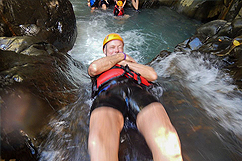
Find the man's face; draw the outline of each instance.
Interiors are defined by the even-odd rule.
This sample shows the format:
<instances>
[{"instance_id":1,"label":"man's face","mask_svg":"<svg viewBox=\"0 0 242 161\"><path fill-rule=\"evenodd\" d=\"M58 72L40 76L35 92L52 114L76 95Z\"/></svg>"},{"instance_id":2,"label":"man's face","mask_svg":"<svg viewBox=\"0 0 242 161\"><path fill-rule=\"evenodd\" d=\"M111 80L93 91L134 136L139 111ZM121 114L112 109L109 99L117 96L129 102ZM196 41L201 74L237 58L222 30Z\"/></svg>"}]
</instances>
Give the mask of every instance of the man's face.
<instances>
[{"instance_id":1,"label":"man's face","mask_svg":"<svg viewBox=\"0 0 242 161\"><path fill-rule=\"evenodd\" d=\"M124 46L122 42L123 41L117 40L113 40L109 42L108 42L105 47L104 49L104 53L106 56L110 56L114 55L118 53L122 53L123 51L123 46Z\"/></svg>"}]
</instances>

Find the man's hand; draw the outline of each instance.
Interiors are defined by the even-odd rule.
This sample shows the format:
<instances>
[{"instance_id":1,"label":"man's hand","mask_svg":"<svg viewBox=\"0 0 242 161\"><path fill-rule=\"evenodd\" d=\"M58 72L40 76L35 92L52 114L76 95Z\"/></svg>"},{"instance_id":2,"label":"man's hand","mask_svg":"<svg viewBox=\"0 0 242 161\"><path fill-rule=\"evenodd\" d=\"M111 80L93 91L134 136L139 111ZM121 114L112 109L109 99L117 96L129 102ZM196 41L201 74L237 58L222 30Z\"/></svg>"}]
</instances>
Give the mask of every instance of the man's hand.
<instances>
[{"instance_id":1,"label":"man's hand","mask_svg":"<svg viewBox=\"0 0 242 161\"><path fill-rule=\"evenodd\" d=\"M133 62L126 59L127 60L123 60L118 63L120 65L124 66L128 65L130 69L138 73L142 76L149 81L153 81L157 79L157 74L153 68L152 67L137 63L138 62Z\"/></svg>"},{"instance_id":2,"label":"man's hand","mask_svg":"<svg viewBox=\"0 0 242 161\"><path fill-rule=\"evenodd\" d=\"M127 60L129 62L137 63L132 57L127 54L125 54L126 56L125 60L122 60L117 64L125 66L127 64Z\"/></svg>"},{"instance_id":3,"label":"man's hand","mask_svg":"<svg viewBox=\"0 0 242 161\"><path fill-rule=\"evenodd\" d=\"M126 55L126 60L134 63L137 63L132 57L127 54Z\"/></svg>"},{"instance_id":4,"label":"man's hand","mask_svg":"<svg viewBox=\"0 0 242 161\"><path fill-rule=\"evenodd\" d=\"M115 54L111 56L107 56L96 60L92 62L88 68L88 74L92 77L96 75L100 74L105 71L109 69L121 61L123 61L124 57L124 54L122 53L119 53ZM130 58L126 56L127 59L129 60L133 59L130 57Z\"/></svg>"},{"instance_id":5,"label":"man's hand","mask_svg":"<svg viewBox=\"0 0 242 161\"><path fill-rule=\"evenodd\" d=\"M122 53L118 53L114 55L101 58L91 63L88 69L88 74L92 77L96 75L100 74L105 71L108 70L116 64L118 64L124 66L128 65L130 69L138 73L142 76L149 81L153 81L157 79L157 75L153 68L149 66L143 65L138 63L130 56L126 54L126 58L125 59L125 54Z\"/></svg>"}]
</instances>

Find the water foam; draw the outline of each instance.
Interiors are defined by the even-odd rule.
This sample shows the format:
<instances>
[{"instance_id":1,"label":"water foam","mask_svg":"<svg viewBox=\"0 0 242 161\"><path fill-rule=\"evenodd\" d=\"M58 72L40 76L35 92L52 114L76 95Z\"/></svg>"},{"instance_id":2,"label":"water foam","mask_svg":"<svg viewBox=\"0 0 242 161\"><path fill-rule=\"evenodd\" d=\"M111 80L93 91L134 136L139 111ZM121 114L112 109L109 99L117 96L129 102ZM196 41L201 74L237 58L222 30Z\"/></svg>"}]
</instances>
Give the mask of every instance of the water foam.
<instances>
[{"instance_id":1,"label":"water foam","mask_svg":"<svg viewBox=\"0 0 242 161\"><path fill-rule=\"evenodd\" d=\"M242 135L240 128L242 123L241 114L242 113L241 106L242 102L241 95L236 86L232 84L232 78L227 74L215 67L199 53L198 52L196 57L192 57L189 53L172 53L171 55L165 58L160 58L158 64L153 64L159 76L163 77L167 77L174 76L179 78L181 83L192 92L193 95L197 97L203 107L211 117L216 118L222 126L226 128L227 130L231 130L237 134Z\"/></svg>"},{"instance_id":2,"label":"water foam","mask_svg":"<svg viewBox=\"0 0 242 161\"><path fill-rule=\"evenodd\" d=\"M103 57L104 55L102 51L102 45L104 37L110 33L115 32L119 33L124 40L125 42L125 52L130 55L136 59L136 61L142 61L142 57L140 52L138 52L142 46L147 46L147 43L145 41L145 37L147 37L147 35L143 34L137 29L126 31L120 31L123 29L116 29L112 26L111 28L110 25L107 21L107 18L103 18L105 17L109 17L113 19L113 15L107 12L96 10L95 12L99 14L97 14L91 15L89 21L81 20L81 19L77 21L78 35L77 40L73 48L69 53L75 59L82 62L86 65L88 65L94 60Z\"/></svg>"}]
</instances>

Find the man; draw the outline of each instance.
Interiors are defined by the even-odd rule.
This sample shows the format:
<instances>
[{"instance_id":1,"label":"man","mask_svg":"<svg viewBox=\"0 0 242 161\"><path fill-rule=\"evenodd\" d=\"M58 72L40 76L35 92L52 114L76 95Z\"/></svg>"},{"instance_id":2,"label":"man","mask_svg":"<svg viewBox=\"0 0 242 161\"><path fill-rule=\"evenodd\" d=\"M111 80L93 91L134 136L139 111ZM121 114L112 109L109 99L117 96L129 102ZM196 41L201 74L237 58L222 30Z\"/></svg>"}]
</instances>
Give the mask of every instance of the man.
<instances>
[{"instance_id":1,"label":"man","mask_svg":"<svg viewBox=\"0 0 242 161\"><path fill-rule=\"evenodd\" d=\"M138 11L140 10L138 10L139 4L139 0L132 0L132 4L135 10Z\"/></svg>"},{"instance_id":2,"label":"man","mask_svg":"<svg viewBox=\"0 0 242 161\"><path fill-rule=\"evenodd\" d=\"M146 89L150 84L150 82L157 79L157 75L153 68L145 65L139 64L130 56L123 52L124 42L120 35L115 33L113 33L106 36L103 43L103 51L106 56L92 62L88 69L88 73L92 79L93 85L93 95L95 99L91 108L88 144L89 153L92 161L118 161L118 153L120 133L124 125L124 118L129 117L129 119L135 121L138 129L144 137L152 153L154 161L165 161L167 160L178 161L182 160L181 150L179 138L176 131L171 123L169 118L162 104L158 102L155 97L150 94Z\"/></svg>"},{"instance_id":3,"label":"man","mask_svg":"<svg viewBox=\"0 0 242 161\"><path fill-rule=\"evenodd\" d=\"M121 1L116 1L116 2L113 12L115 17L116 16L124 16L123 2Z\"/></svg>"}]
</instances>

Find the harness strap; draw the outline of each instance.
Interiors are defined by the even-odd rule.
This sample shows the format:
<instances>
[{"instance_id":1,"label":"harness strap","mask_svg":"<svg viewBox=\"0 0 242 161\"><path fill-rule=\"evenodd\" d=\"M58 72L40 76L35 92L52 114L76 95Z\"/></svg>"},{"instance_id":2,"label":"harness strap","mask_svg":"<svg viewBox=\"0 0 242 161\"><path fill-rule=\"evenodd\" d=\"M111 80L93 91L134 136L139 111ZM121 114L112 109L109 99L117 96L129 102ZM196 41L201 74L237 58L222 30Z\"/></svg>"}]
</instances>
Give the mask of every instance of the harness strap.
<instances>
[{"instance_id":1,"label":"harness strap","mask_svg":"<svg viewBox=\"0 0 242 161\"><path fill-rule=\"evenodd\" d=\"M125 67L121 66L120 67L124 69L126 73L125 74L126 77L135 79L136 80L138 84L142 84L146 86L150 86L152 84L150 83L143 77L138 73L132 70L130 70L130 69L127 64Z\"/></svg>"},{"instance_id":2,"label":"harness strap","mask_svg":"<svg viewBox=\"0 0 242 161\"><path fill-rule=\"evenodd\" d=\"M123 66L117 64L109 70L102 73L97 79L97 89L103 84L104 84L110 80L123 76L127 76L125 77L136 80L138 84L144 85L146 86L150 86L151 84L143 77L138 73L134 71L130 70L131 69L127 66L129 65Z\"/></svg>"}]
</instances>

